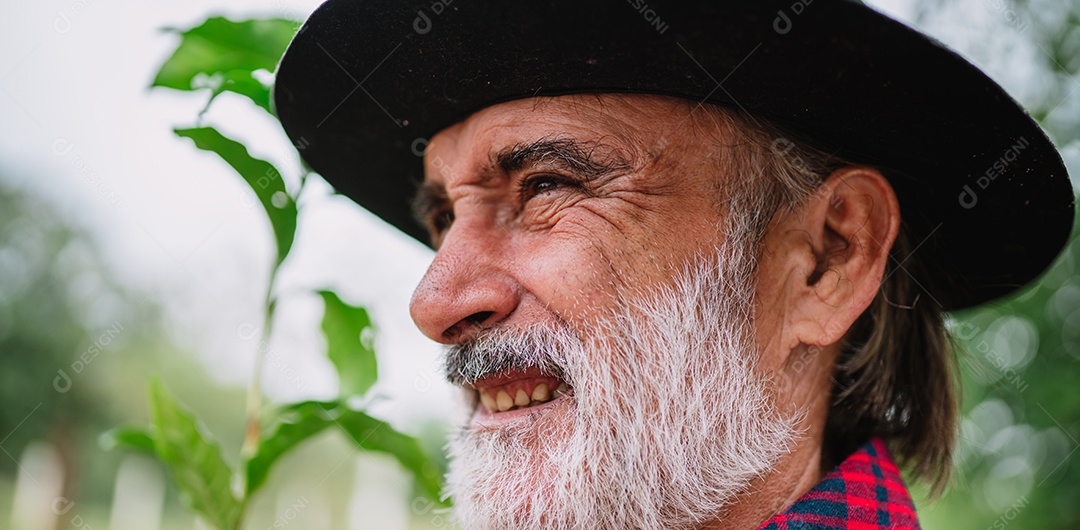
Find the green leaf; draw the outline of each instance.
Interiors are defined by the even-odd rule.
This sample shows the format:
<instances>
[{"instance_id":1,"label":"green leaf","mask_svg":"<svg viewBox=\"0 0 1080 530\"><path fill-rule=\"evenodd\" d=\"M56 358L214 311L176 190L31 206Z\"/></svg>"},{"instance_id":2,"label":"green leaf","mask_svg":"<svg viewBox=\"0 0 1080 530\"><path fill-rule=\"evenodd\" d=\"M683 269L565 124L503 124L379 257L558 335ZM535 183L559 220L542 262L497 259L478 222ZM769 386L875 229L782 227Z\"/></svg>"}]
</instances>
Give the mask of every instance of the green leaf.
<instances>
[{"instance_id":1,"label":"green leaf","mask_svg":"<svg viewBox=\"0 0 1080 530\"><path fill-rule=\"evenodd\" d=\"M336 420L338 425L351 439L359 447L366 450L384 453L393 456L404 468L412 473L421 489L431 498L436 500L440 500L440 476L437 466L415 438L399 432L389 425L362 412L349 409L342 406L340 415Z\"/></svg>"},{"instance_id":2,"label":"green leaf","mask_svg":"<svg viewBox=\"0 0 1080 530\"><path fill-rule=\"evenodd\" d=\"M251 72L242 70L233 70L223 74L220 80L221 84L214 92L214 97L225 91L233 92L245 96L269 113L271 113L270 98L271 87L256 78Z\"/></svg>"},{"instance_id":3,"label":"green leaf","mask_svg":"<svg viewBox=\"0 0 1080 530\"><path fill-rule=\"evenodd\" d=\"M374 329L367 312L364 308L349 305L344 302L332 291L318 291L324 301L325 311L321 326L327 341L327 355L337 370L339 378L339 391L342 396L364 395L377 380L377 363L373 347Z\"/></svg>"},{"instance_id":4,"label":"green leaf","mask_svg":"<svg viewBox=\"0 0 1080 530\"><path fill-rule=\"evenodd\" d=\"M246 479L245 490L248 498L264 484L271 467L279 458L302 442L323 431L334 422L327 409L336 407L336 403L326 403L310 401L294 404L281 410L276 424L270 433L262 437L255 454L245 464Z\"/></svg>"},{"instance_id":5,"label":"green leaf","mask_svg":"<svg viewBox=\"0 0 1080 530\"><path fill-rule=\"evenodd\" d=\"M415 438L396 431L392 426L365 413L351 409L342 402L307 401L289 405L280 409L277 423L270 434L264 436L254 456L246 463L247 493L248 498L265 483L270 469L279 458L303 442L324 431L327 427L336 426L354 443L361 449L387 454L393 457L414 476L420 489L432 499L439 500L441 477L437 466Z\"/></svg>"},{"instance_id":6,"label":"green leaf","mask_svg":"<svg viewBox=\"0 0 1080 530\"><path fill-rule=\"evenodd\" d=\"M174 129L175 134L181 137L191 138L199 149L214 152L232 167L248 184L255 193L263 207L271 223L274 232L277 249L277 265L283 261L291 248L295 235L298 211L295 201L286 191L284 181L279 171L269 163L251 156L244 145L226 137L210 126L186 129Z\"/></svg>"},{"instance_id":7,"label":"green leaf","mask_svg":"<svg viewBox=\"0 0 1080 530\"><path fill-rule=\"evenodd\" d=\"M231 489L232 472L222 457L219 447L204 433L191 413L176 402L158 380L151 382L150 397L151 435L158 458L170 468L182 497L191 509L205 518L207 522L219 530L235 530L239 528L243 508L242 503L235 498Z\"/></svg>"},{"instance_id":8,"label":"green leaf","mask_svg":"<svg viewBox=\"0 0 1080 530\"><path fill-rule=\"evenodd\" d=\"M222 17L213 17L196 27L180 32L181 42L175 51L160 68L152 85L184 90L202 88L198 82L198 78L217 74L228 75L237 70L249 73L262 69L272 72L299 26L296 21L275 18L234 22Z\"/></svg>"},{"instance_id":9,"label":"green leaf","mask_svg":"<svg viewBox=\"0 0 1080 530\"><path fill-rule=\"evenodd\" d=\"M118 447L122 447L137 452L156 456L154 441L150 433L144 428L129 426L122 426L109 430L102 434L99 440L101 446L106 450L112 450Z\"/></svg>"}]
</instances>

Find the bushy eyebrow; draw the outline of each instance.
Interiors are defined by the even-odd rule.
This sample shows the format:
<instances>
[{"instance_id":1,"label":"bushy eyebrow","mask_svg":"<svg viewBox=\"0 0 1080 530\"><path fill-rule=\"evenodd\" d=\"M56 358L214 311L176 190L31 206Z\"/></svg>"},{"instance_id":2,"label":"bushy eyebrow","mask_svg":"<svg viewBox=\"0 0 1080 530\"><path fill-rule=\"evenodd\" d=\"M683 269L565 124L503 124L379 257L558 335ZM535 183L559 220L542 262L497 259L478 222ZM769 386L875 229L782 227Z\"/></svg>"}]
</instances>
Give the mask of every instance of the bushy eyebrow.
<instances>
[{"instance_id":1,"label":"bushy eyebrow","mask_svg":"<svg viewBox=\"0 0 1080 530\"><path fill-rule=\"evenodd\" d=\"M531 167L546 166L570 172L588 182L604 176L628 170L633 167L632 161L627 159L621 150L607 143L595 141L586 142L567 138L546 137L533 141L511 145L493 154L490 165L483 180L491 178L493 173L508 175ZM443 185L430 181L425 181L420 185L412 202L412 212L415 219L420 225L430 228L431 219L438 211L447 208L448 198Z\"/></svg>"},{"instance_id":2,"label":"bushy eyebrow","mask_svg":"<svg viewBox=\"0 0 1080 530\"><path fill-rule=\"evenodd\" d=\"M600 142L584 142L572 139L547 137L528 143L520 143L503 149L495 155L495 165L506 175L535 165L549 165L570 171L581 177L592 178L628 169L633 166L618 149L608 144Z\"/></svg>"}]
</instances>

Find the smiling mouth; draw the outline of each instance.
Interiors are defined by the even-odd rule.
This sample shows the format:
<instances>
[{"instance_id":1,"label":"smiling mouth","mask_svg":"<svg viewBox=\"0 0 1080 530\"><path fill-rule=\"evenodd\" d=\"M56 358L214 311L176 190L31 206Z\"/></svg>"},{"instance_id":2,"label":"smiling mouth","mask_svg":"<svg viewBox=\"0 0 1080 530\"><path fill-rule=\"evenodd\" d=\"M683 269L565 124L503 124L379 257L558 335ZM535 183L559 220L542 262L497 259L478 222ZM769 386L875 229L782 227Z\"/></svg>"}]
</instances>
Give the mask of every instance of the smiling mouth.
<instances>
[{"instance_id":1,"label":"smiling mouth","mask_svg":"<svg viewBox=\"0 0 1080 530\"><path fill-rule=\"evenodd\" d=\"M488 413L496 414L535 407L548 403L572 392L571 387L558 377L542 373L537 369L528 369L520 371L511 371L482 377L473 384L478 401Z\"/></svg>"}]
</instances>

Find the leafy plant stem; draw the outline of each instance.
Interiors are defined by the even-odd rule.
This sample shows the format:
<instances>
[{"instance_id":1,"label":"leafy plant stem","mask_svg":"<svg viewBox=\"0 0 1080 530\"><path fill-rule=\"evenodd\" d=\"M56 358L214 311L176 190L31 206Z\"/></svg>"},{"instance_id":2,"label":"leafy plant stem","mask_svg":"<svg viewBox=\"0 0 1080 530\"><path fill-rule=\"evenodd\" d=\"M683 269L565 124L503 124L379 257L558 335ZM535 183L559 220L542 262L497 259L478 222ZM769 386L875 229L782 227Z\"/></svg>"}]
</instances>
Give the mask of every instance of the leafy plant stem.
<instances>
[{"instance_id":1,"label":"leafy plant stem","mask_svg":"<svg viewBox=\"0 0 1080 530\"><path fill-rule=\"evenodd\" d=\"M241 459L248 459L256 453L259 445L262 427L261 423L262 403L262 397L261 384L264 360L266 356L262 350L271 338L276 301L273 295L280 263L276 262L271 271L267 286L264 304L264 320L259 341L256 346L256 355L251 382L247 391L245 435L241 450Z\"/></svg>"},{"instance_id":2,"label":"leafy plant stem","mask_svg":"<svg viewBox=\"0 0 1080 530\"><path fill-rule=\"evenodd\" d=\"M440 472L416 439L395 430L390 424L369 415L358 406L370 404L378 396L369 392L377 381L378 369L374 348L375 327L365 307L352 305L329 289L313 291L323 300L324 312L321 328L326 339L326 355L338 374L339 395L332 401L306 401L270 408L261 387L274 328L277 302L297 291L313 295L312 290L278 289L280 268L294 246L301 199L312 170L301 162L299 185L292 193L276 165L253 155L244 143L229 137L203 122L216 97L226 91L242 96L272 115L270 87L259 72L272 70L298 27L297 22L281 19L233 21L214 16L196 27L182 31L182 43L159 71L153 85L188 91L210 90L211 94L196 116L196 127L173 128L174 135L191 140L197 149L216 155L236 172L249 187L256 201L247 207L260 206L270 225L276 251L266 284L255 358L246 397L243 440L238 465L230 466L219 445L194 412L184 406L159 380L151 383L150 399L151 419L149 428L118 427L102 438L108 446L121 445L133 451L151 454L169 466L175 484L188 508L216 530L239 530L253 496L267 484L273 464L299 445L328 430L339 430L361 450L389 455L414 476L419 489L432 499L440 499Z\"/></svg>"}]
</instances>

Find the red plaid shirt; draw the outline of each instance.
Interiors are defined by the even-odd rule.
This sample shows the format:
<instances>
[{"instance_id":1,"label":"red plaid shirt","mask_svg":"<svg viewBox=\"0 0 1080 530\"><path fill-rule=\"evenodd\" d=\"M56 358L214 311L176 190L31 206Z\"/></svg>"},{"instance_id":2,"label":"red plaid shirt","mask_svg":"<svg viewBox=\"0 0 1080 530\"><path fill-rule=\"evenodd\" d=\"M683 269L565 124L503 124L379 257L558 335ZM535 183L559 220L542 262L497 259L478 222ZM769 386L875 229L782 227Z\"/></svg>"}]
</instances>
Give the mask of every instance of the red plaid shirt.
<instances>
[{"instance_id":1,"label":"red plaid shirt","mask_svg":"<svg viewBox=\"0 0 1080 530\"><path fill-rule=\"evenodd\" d=\"M818 484L786 509L761 525L758 530L846 530L919 529L915 508L897 467L883 441L875 438L852 454Z\"/></svg>"}]
</instances>

